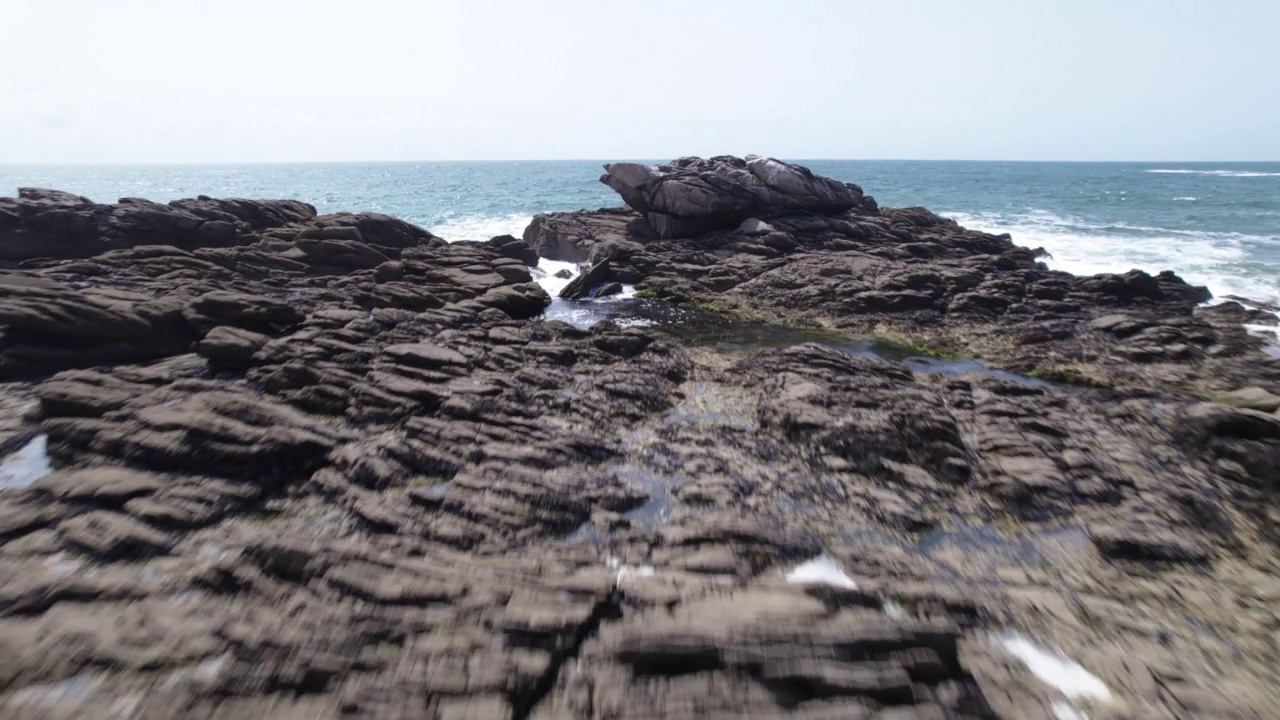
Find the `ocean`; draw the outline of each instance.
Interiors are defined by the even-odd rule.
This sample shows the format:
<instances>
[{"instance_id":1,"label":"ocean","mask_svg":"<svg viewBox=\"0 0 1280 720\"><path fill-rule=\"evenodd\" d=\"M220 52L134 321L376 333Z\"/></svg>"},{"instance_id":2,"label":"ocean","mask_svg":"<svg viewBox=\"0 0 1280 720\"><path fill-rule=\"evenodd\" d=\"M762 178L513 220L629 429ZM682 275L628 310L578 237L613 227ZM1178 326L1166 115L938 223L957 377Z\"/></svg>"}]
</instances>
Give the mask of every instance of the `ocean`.
<instances>
[{"instance_id":1,"label":"ocean","mask_svg":"<svg viewBox=\"0 0 1280 720\"><path fill-rule=\"evenodd\" d=\"M1216 296L1235 294L1262 301L1280 302L1280 163L1106 163L800 160L815 172L858 184L887 206L922 205L975 229L1010 233L1018 244L1047 249L1052 267L1078 273L1173 270L1192 283L1207 285ZM449 240L485 239L500 234L519 235L535 213L619 205L618 197L598 181L601 161L521 161L513 162L420 162L127 166L0 166L0 196L24 186L50 187L74 192L105 203L132 196L164 201L196 195L295 198L312 203L321 211L380 211L414 222Z\"/></svg>"}]
</instances>

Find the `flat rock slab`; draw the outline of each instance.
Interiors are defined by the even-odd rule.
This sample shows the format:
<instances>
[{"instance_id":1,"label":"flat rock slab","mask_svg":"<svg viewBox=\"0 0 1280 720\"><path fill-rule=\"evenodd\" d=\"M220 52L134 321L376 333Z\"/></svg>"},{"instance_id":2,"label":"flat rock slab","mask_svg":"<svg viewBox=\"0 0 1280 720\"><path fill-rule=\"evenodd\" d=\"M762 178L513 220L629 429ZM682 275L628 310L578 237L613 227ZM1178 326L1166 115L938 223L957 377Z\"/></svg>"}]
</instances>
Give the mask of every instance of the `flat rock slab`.
<instances>
[{"instance_id":1,"label":"flat rock slab","mask_svg":"<svg viewBox=\"0 0 1280 720\"><path fill-rule=\"evenodd\" d=\"M1218 398L1220 402L1237 407L1265 412L1274 412L1280 409L1280 396L1258 387L1246 387L1226 393Z\"/></svg>"},{"instance_id":2,"label":"flat rock slab","mask_svg":"<svg viewBox=\"0 0 1280 720\"><path fill-rule=\"evenodd\" d=\"M60 523L57 529L66 541L92 555L108 560L123 558L143 558L167 552L171 544L169 537L164 533L124 514L106 511L95 511Z\"/></svg>"},{"instance_id":3,"label":"flat rock slab","mask_svg":"<svg viewBox=\"0 0 1280 720\"><path fill-rule=\"evenodd\" d=\"M132 498L153 494L166 486L168 482L164 476L121 467L98 467L86 469L58 471L45 476L33 484L33 490L61 501L88 501L100 504L120 504Z\"/></svg>"},{"instance_id":4,"label":"flat rock slab","mask_svg":"<svg viewBox=\"0 0 1280 720\"><path fill-rule=\"evenodd\" d=\"M396 361L411 366L430 370L439 369L453 369L464 368L469 364L467 358L457 351L429 343L394 344L383 349L384 354Z\"/></svg>"}]
</instances>

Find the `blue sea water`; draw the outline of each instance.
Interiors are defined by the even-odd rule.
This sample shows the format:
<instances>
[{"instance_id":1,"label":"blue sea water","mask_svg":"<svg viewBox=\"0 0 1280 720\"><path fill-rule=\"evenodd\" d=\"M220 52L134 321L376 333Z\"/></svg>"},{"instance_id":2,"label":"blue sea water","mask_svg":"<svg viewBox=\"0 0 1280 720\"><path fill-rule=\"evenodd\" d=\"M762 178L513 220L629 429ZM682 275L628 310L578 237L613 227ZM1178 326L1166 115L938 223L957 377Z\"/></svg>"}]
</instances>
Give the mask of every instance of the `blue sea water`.
<instances>
[{"instance_id":1,"label":"blue sea water","mask_svg":"<svg viewBox=\"0 0 1280 720\"><path fill-rule=\"evenodd\" d=\"M976 229L1011 233L1017 243L1050 251L1053 266L1077 273L1172 269L1191 282L1207 285L1216 295L1235 294L1272 302L1280 302L1280 163L1108 163L873 161L814 160L801 162L819 173L859 184L886 206L922 205ZM374 210L406 218L450 240L481 239L504 233L519 235L534 213L619 205L619 200L599 181L599 161L526 161L123 166L0 166L0 196L24 186L54 187L105 202L128 196L163 201L196 195L299 198L323 211Z\"/></svg>"}]
</instances>

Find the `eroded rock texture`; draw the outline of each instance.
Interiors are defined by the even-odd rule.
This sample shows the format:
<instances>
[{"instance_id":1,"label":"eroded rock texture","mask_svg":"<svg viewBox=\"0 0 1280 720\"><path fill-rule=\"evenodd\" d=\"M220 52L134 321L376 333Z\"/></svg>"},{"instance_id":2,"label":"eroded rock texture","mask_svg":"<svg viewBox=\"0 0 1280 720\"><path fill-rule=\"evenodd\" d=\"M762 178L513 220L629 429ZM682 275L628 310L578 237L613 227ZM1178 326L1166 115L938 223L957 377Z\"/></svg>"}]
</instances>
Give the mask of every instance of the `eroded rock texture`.
<instances>
[{"instance_id":1,"label":"eroded rock texture","mask_svg":"<svg viewBox=\"0 0 1280 720\"><path fill-rule=\"evenodd\" d=\"M521 239L449 244L410 224L373 214L319 216L305 203L214 199L105 205L55 191L26 190L0 207L0 447L0 715L27 718L925 718L1274 718L1279 600L1275 496L1280 482L1279 367L1240 326L1258 320L1241 306L1196 310L1205 293L1166 273L1078 277L1050 271L1010 239L968 231L923 209L881 209L858 189L773 160L718 158L659 167L610 166L606 178L634 209L540 216ZM620 281L703 309L826 327L822 341L787 340L769 348L705 345L669 327L571 326L539 318L550 299L530 274L538 256L594 263L578 289ZM853 332L893 337L917 356L933 348L982 360L904 362L852 342Z\"/></svg>"}]
</instances>

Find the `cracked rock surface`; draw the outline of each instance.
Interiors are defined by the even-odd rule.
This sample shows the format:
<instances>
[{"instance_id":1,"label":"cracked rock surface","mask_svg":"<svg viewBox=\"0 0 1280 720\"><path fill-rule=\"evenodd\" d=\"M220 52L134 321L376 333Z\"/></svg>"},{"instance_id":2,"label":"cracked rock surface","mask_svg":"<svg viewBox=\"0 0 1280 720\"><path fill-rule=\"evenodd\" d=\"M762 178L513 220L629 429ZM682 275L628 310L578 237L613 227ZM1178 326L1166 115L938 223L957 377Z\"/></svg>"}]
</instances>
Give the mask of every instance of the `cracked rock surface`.
<instances>
[{"instance_id":1,"label":"cracked rock surface","mask_svg":"<svg viewBox=\"0 0 1280 720\"><path fill-rule=\"evenodd\" d=\"M20 718L486 718L593 720L640 718L1242 718L1280 717L1280 591L1276 495L1280 487L1280 367L1241 326L1259 319L1227 304L1198 308L1206 293L1167 273L1078 277L1049 270L1009 238L968 231L921 208L881 209L860 190L769 159L719 159L607 171L631 209L538 216L523 239L454 244L376 213L320 215L303 202L198 199L161 205L133 199L109 206L57 191L28 189L0 202L0 685L0 716ZM647 288L698 321L644 326L605 319L586 329L541 317L551 298L535 281L537 257L596 263L591 281Z\"/></svg>"}]
</instances>

